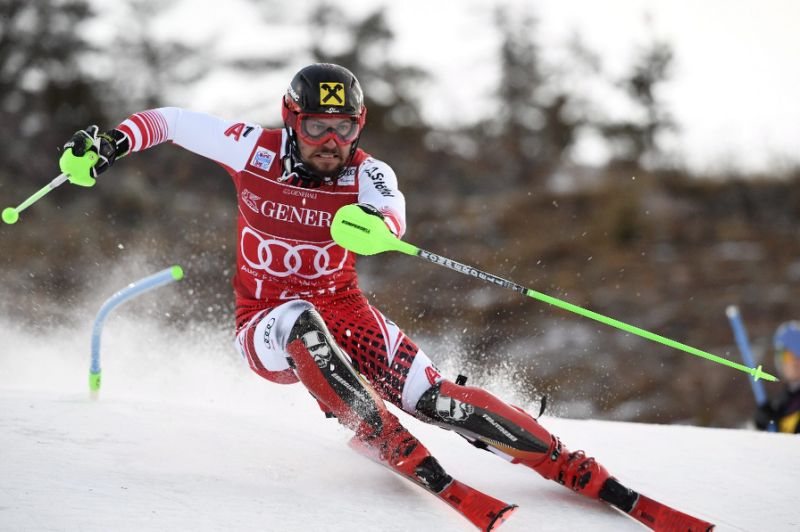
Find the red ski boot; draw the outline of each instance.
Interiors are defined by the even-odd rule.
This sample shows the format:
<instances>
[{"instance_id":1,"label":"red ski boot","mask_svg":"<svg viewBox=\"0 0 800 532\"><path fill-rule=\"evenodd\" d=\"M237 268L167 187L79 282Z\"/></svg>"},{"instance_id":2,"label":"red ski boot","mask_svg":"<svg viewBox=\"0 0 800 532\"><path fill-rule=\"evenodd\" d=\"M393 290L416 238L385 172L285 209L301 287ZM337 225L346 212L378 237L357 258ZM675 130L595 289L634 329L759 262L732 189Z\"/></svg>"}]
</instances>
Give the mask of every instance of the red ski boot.
<instances>
[{"instance_id":1,"label":"red ski boot","mask_svg":"<svg viewBox=\"0 0 800 532\"><path fill-rule=\"evenodd\" d=\"M545 478L554 480L579 493L588 497L601 500L621 510L652 530L659 532L708 532L714 529L713 524L679 511L622 485L616 478L610 476L606 469L582 451L570 452L562 446L558 438L554 437L546 459L534 465L524 461L520 461L537 471Z\"/></svg>"},{"instance_id":2,"label":"red ski boot","mask_svg":"<svg viewBox=\"0 0 800 532\"><path fill-rule=\"evenodd\" d=\"M379 452L379 459L387 464L392 468L408 476L414 476L415 468L426 458L430 456L428 450L408 430L404 428L393 414L386 412L384 416L384 422L380 434L363 434L373 428L364 423L356 433L356 438Z\"/></svg>"},{"instance_id":3,"label":"red ski boot","mask_svg":"<svg viewBox=\"0 0 800 532\"><path fill-rule=\"evenodd\" d=\"M587 457L583 451L569 452L561 443L557 437L551 436L552 440L550 447L544 458L539 463L533 463L527 460L514 459L513 463L521 463L530 467L547 479L551 479L574 491L593 499L599 498L599 494L605 482L610 476L607 470L591 457Z\"/></svg>"}]
</instances>

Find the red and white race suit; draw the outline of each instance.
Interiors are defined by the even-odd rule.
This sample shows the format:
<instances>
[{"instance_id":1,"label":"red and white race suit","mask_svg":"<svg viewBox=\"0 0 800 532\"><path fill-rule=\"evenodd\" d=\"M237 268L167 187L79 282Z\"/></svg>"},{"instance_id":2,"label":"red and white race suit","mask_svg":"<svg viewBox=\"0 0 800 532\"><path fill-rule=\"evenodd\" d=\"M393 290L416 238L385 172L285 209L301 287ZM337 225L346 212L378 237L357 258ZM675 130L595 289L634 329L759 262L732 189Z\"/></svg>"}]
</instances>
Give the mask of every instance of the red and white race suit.
<instances>
[{"instance_id":1,"label":"red and white race suit","mask_svg":"<svg viewBox=\"0 0 800 532\"><path fill-rule=\"evenodd\" d=\"M418 398L440 377L428 358L399 328L368 303L358 288L354 254L334 243L330 234L330 224L336 211L346 204L365 203L377 208L394 234L401 237L405 230L405 202L392 167L359 149L339 179L316 188L305 188L291 184L282 164L288 150L287 132L282 129L264 129L257 124L225 120L209 115L171 107L135 113L116 128L129 136L132 153L169 141L220 164L233 178L238 200L237 272L232 280L236 296L237 346L254 371L265 378L278 382L296 382L281 346L270 339L271 325L287 321L281 319L282 305L290 301L305 300L317 308L337 342L350 356L355 367L370 380L384 398L408 411L413 411Z\"/></svg>"}]
</instances>

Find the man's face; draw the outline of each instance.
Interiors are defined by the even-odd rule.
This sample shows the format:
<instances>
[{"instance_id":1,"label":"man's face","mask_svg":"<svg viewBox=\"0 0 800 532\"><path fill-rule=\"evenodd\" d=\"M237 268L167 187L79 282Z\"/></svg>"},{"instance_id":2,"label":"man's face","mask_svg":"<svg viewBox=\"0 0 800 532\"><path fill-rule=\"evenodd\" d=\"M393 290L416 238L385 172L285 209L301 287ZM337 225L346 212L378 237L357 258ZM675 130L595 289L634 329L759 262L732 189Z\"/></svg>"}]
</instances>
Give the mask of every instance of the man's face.
<instances>
[{"instance_id":1,"label":"man's face","mask_svg":"<svg viewBox=\"0 0 800 532\"><path fill-rule=\"evenodd\" d=\"M352 143L341 145L336 143L332 138L320 145L313 145L306 142L299 136L297 140L302 159L316 174L326 177L336 177L342 170L349 156Z\"/></svg>"},{"instance_id":2,"label":"man's face","mask_svg":"<svg viewBox=\"0 0 800 532\"><path fill-rule=\"evenodd\" d=\"M360 133L361 125L358 117L352 116L328 116L311 114L298 116L295 126L301 158L315 173L322 176L333 177L338 175L347 161L353 143L357 140Z\"/></svg>"}]
</instances>

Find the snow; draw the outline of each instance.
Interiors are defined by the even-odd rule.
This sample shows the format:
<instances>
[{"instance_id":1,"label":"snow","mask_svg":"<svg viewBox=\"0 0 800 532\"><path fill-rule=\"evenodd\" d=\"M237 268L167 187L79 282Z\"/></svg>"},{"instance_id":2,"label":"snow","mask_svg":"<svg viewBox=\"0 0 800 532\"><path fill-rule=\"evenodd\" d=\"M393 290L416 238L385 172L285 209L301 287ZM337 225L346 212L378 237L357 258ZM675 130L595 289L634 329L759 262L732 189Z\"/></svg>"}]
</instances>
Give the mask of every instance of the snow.
<instances>
[{"instance_id":1,"label":"snow","mask_svg":"<svg viewBox=\"0 0 800 532\"><path fill-rule=\"evenodd\" d=\"M195 325L168 331L145 318L111 318L104 333L104 384L96 401L88 394L89 326L47 326L36 332L24 332L21 321L0 321L0 531L230 531L404 531L412 530L463 531L472 529L467 521L434 497L351 451L346 444L350 434L333 420L326 420L301 385L281 386L261 380L234 356L228 333ZM778 531L800 530L797 482L800 477L800 440L793 436L738 430L561 419L546 416L540 421L571 448L585 448L625 483L654 498L718 524L717 530ZM514 466L472 447L454 434L402 417L453 476L496 497L521 506L500 531L643 530L639 524L600 503L586 500L520 466Z\"/></svg>"}]
</instances>

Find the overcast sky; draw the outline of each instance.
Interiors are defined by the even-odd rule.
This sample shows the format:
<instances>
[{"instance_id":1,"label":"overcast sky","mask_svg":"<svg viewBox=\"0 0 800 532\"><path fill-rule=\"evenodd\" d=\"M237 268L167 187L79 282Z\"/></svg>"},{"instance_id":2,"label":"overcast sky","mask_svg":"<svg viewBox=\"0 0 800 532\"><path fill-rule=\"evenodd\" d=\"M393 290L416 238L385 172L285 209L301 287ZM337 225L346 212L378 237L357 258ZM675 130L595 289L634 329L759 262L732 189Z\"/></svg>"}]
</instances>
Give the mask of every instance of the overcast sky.
<instances>
[{"instance_id":1,"label":"overcast sky","mask_svg":"<svg viewBox=\"0 0 800 532\"><path fill-rule=\"evenodd\" d=\"M800 133L800 2L789 0L601 0L523 0L502 2L522 11L528 10L539 18L542 54L557 61L571 35L577 33L585 44L599 53L608 72L619 74L629 68L637 48L657 36L672 44L676 53L673 81L665 87L664 96L683 129L678 147L695 168L726 163L732 159L749 168L761 168L784 156L798 160ZM420 17L420 11L431 12L432 7L421 8L423 2L394 3L389 9L399 35L398 52L409 59L416 57L438 67L456 105L465 110L479 98L472 92L482 79L487 86L493 80L496 40L487 35L488 22L475 14L486 13L485 2L474 0L470 2L436 2L436 16ZM427 45L438 48L440 53L424 54ZM359 0L368 5L378 1ZM588 149L584 156L595 157Z\"/></svg>"},{"instance_id":2,"label":"overcast sky","mask_svg":"<svg viewBox=\"0 0 800 532\"><path fill-rule=\"evenodd\" d=\"M680 152L695 171L711 168L759 170L800 160L797 148L800 137L800 37L797 28L800 18L800 0L539 0L533 1L429 0L351 0L339 3L346 12L366 14L385 4L396 40L392 53L403 62L419 63L434 75L434 83L427 86L426 111L433 120L472 119L488 112L488 99L497 79L497 49L499 42L490 18L494 6L503 5L537 16L539 23L538 41L546 60L557 64L570 37L577 34L585 45L599 54L606 72L619 75L629 69L638 48L657 38L667 40L676 52L672 81L664 89L663 96L682 129L680 137L673 139L669 148ZM177 29L191 43L215 33L218 50L232 54L244 48L286 49L306 36L290 25L266 31L263 20L246 0L229 0L223 8L213 0L194 0L170 9L171 17L159 27L162 32L174 35ZM292 73L287 71L266 80L234 85L217 76L176 96L176 103L218 114L255 113L254 120L278 120L278 100ZM590 142L584 142L578 151L583 162L603 162L604 152ZM274 92L274 110L256 112L249 103ZM298 17L317 2L292 2L292 10Z\"/></svg>"}]
</instances>

